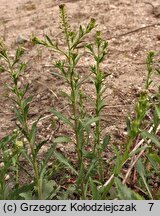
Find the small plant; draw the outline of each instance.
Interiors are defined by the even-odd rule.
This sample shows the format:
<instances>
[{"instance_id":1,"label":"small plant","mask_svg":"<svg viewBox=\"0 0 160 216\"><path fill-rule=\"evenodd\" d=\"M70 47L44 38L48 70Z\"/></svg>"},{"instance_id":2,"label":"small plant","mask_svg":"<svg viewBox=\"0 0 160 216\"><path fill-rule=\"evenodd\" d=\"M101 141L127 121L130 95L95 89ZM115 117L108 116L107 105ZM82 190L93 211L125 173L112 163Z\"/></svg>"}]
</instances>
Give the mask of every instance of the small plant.
<instances>
[{"instance_id":1,"label":"small plant","mask_svg":"<svg viewBox=\"0 0 160 216\"><path fill-rule=\"evenodd\" d=\"M58 72L51 72L54 76L59 77L64 80L65 84L69 89L69 92L61 92L62 96L66 96L69 107L69 116L52 107L50 111L72 131L73 137L61 136L53 139L51 143L46 140L39 140L38 135L38 123L41 119L41 117L32 123L29 118L30 106L33 98L29 93L29 83L24 84L20 82L21 78L26 68L26 63L21 61L24 52L24 48L18 48L14 57L10 57L4 45L0 42L0 72L8 73L10 77L10 84L7 84L10 95L8 99L12 101L13 111L16 117L16 129L9 135L0 140L0 155L1 159L0 168L0 199L65 199L69 198L102 200L109 199L160 199L160 194L153 183L159 184L160 174L160 141L159 137L160 123L160 85L153 89L154 79L154 75L160 75L160 69L154 67L154 62L155 52L150 52L147 57L147 68L148 72L144 88L140 93L138 100L135 106L134 115L129 115L126 122L128 135L127 140L123 145L117 146L110 143L110 135L103 133L103 128L101 116L104 108L106 106L105 93L106 87L104 81L109 74L102 70L102 63L106 57L108 46L107 41L102 38L101 32L97 31L93 40L87 39L96 26L96 21L92 18L86 26L80 25L77 30L73 30L69 21L65 5L59 5L60 21L60 27L63 34L63 40L66 46L61 46L60 43L46 35L45 39L33 38L33 42L41 45L50 49L60 57L59 61L54 62L54 67L58 69ZM67 143L74 142L76 154L74 166L71 158L60 153L56 148L57 143ZM90 56L92 60L92 64L83 76L78 72L79 64L85 55ZM94 100L88 93L85 87L89 79L94 86L95 90ZM20 181L22 168L27 173L30 183L22 185ZM109 163L103 160L103 156L108 146L112 151L112 156ZM50 145L45 155L40 155L41 147L46 144ZM93 112L89 112L87 107L91 100ZM26 166L32 170L28 171L21 163L22 159L26 162ZM58 174L60 181L56 184L56 178ZM48 161L51 165L50 169L48 166ZM55 160L51 163L53 156ZM67 178L68 181L64 183Z\"/></svg>"},{"instance_id":2,"label":"small plant","mask_svg":"<svg viewBox=\"0 0 160 216\"><path fill-rule=\"evenodd\" d=\"M10 187L9 186L9 182L11 181L15 188L17 187L19 182L18 175L18 170L16 166L15 167L15 163L18 163L19 155L17 151L18 150L14 144L16 143L17 133L13 132L12 134L7 136L0 140L0 155L1 153L0 174L1 178L0 179L0 200L11 199L12 197L12 191ZM14 173L16 177L15 179L14 177ZM8 145L9 144L11 145Z\"/></svg>"},{"instance_id":3,"label":"small plant","mask_svg":"<svg viewBox=\"0 0 160 216\"><path fill-rule=\"evenodd\" d=\"M159 92L159 85L158 87L158 91L153 92L151 89L151 85L153 82L153 76L156 72L153 66L153 59L155 55L154 52L149 52L147 59L147 66L148 72L147 79L145 84L145 88L140 94L140 96L135 108L135 118L128 117L127 121L128 135L128 142L126 146L126 150L124 152L123 156L118 155L116 163L120 165L116 166L114 172L116 177L120 174L124 164L130 159L131 163L125 176L123 182L124 188L129 178L131 171L135 169L136 176L132 180L132 188L137 180L140 187L141 194L148 199L152 199L154 198L151 191L149 184L150 180L149 181L150 176L152 179L154 171L159 175L158 167L160 166L158 157L160 145L159 139L156 134L160 128L159 126L160 122L159 114L160 110L159 97L158 98ZM151 166L150 170L146 169L147 166ZM118 188L123 186L118 186L118 182L115 182ZM143 184L145 188L143 190ZM151 174L148 173L151 171Z\"/></svg>"},{"instance_id":4,"label":"small plant","mask_svg":"<svg viewBox=\"0 0 160 216\"><path fill-rule=\"evenodd\" d=\"M95 65L91 66L91 70L96 79L93 80L95 87L96 92L95 111L95 116L98 120L96 122L95 136L93 152L94 152L97 159L99 163L98 170L101 182L104 182L104 170L102 156L103 151L104 153L105 148L109 141L109 136L107 135L104 139L102 143L101 141L102 133L101 124L101 113L103 109L106 105L104 94L106 88L104 84L105 79L108 75L103 72L100 66L100 64L104 61L106 54L106 52L108 45L107 41L103 40L101 36L101 32L97 32L96 37L95 46L95 48L93 44L87 44L87 46L86 46L89 50L95 61Z\"/></svg>"},{"instance_id":5,"label":"small plant","mask_svg":"<svg viewBox=\"0 0 160 216\"><path fill-rule=\"evenodd\" d=\"M27 92L29 88L29 84L28 83L23 86L19 85L20 79L21 74L25 71L26 65L25 63L20 61L20 59L25 51L21 48L18 48L15 56L13 60L9 58L9 56L3 44L1 44L0 58L4 60L5 65L0 67L9 74L12 82L11 85L7 85L12 95L10 98L14 105L14 112L18 121L16 124L18 130L16 138L11 137L7 137L1 140L1 147L3 154L4 167L5 172L2 171L3 175L9 167L14 165L16 172L16 189L21 193L18 195L27 199L48 199L52 198L55 194L55 192L58 188L54 181L48 181L45 175L46 173L47 164L53 154L54 148L55 150L55 145L51 145L45 157L45 159L40 162L38 156L39 151L44 144L46 144L47 139L40 142L36 142L37 130L37 124L39 119L30 125L28 117L29 111L29 107L32 100L32 96L28 96ZM31 184L24 188L24 190L19 188L19 173L18 173L20 162L19 160L20 156L23 156L31 167L33 168L34 173ZM13 142L16 147L16 152L11 151L11 153L7 158L4 150L6 141L9 143ZM12 160L14 156L15 161ZM8 160L7 165L5 164ZM55 191L55 186L57 188ZM26 173L28 173L26 169Z\"/></svg>"},{"instance_id":6,"label":"small plant","mask_svg":"<svg viewBox=\"0 0 160 216\"><path fill-rule=\"evenodd\" d=\"M77 166L80 174L77 179L77 187L80 192L83 199L86 199L86 195L87 187L90 175L89 172L93 172L98 166L98 171L99 179L102 183L104 180L104 173L102 155L106 144L100 142L100 136L101 138L100 116L101 112L105 105L103 94L105 90L105 87L103 83L107 75L102 71L100 66L106 56L107 42L101 38L101 33L97 31L96 37L95 44L89 43L83 43L85 37L95 28L96 24L94 19L91 20L85 28L80 25L78 31L71 30L71 28L66 11L65 5L60 5L60 11L61 27L65 40L66 46L66 50L62 50L58 43L51 40L47 34L46 36L46 40L42 40L36 37L33 40L35 43L43 45L46 47L50 48L55 52L59 53L63 56L63 60L60 60L54 64L60 70L60 74L55 75L62 77L70 88L70 94L65 94L69 101L72 114L73 115L72 120L57 111L52 109L52 112L72 128L74 132L76 140L75 144L77 156ZM84 104L84 98L85 92L82 91L82 85L93 73L93 82L95 86L96 97L95 106L95 116L90 116L87 114L87 110ZM91 74L88 76L82 79L77 71L77 66L80 60L87 52L91 54L95 62L95 65L91 66ZM86 146L91 142L89 136L90 138L91 124L96 121L96 125L94 137L94 145L92 145L92 153L88 154L85 150ZM90 164L90 168L86 167L85 160L90 157L91 161ZM80 51L84 49L89 51L82 51Z\"/></svg>"}]
</instances>

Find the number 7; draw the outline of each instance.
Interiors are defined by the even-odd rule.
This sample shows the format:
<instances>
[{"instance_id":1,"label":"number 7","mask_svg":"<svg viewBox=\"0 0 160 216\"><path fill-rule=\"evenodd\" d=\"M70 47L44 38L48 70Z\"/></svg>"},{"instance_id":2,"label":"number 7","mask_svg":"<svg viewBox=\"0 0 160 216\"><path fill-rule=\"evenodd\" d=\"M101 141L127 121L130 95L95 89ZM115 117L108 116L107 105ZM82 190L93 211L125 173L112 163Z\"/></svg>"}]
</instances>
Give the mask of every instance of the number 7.
<instances>
[{"instance_id":1,"label":"number 7","mask_svg":"<svg viewBox=\"0 0 160 216\"><path fill-rule=\"evenodd\" d=\"M150 206L149 211L151 211L154 204L155 203L148 203Z\"/></svg>"}]
</instances>

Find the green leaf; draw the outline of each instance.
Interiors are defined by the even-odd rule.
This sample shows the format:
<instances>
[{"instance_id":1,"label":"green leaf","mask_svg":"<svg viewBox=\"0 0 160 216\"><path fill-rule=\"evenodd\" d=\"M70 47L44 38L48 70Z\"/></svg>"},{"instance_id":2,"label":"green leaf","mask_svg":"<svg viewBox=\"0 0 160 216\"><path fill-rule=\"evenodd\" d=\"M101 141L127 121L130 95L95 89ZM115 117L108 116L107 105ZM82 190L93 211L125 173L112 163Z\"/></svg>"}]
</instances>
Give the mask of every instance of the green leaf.
<instances>
[{"instance_id":1,"label":"green leaf","mask_svg":"<svg viewBox=\"0 0 160 216\"><path fill-rule=\"evenodd\" d=\"M78 177L76 183L78 185L80 185L83 180L84 183L85 177L85 173L84 164L82 163L81 162L78 174Z\"/></svg>"},{"instance_id":2,"label":"green leaf","mask_svg":"<svg viewBox=\"0 0 160 216\"><path fill-rule=\"evenodd\" d=\"M70 138L66 136L62 136L64 137L59 137L55 139L54 138L54 143L59 143L66 142L70 142Z\"/></svg>"},{"instance_id":3,"label":"green leaf","mask_svg":"<svg viewBox=\"0 0 160 216\"><path fill-rule=\"evenodd\" d=\"M39 117L36 122L35 121L32 125L32 128L29 135L30 140L30 144L33 146L34 146L36 138L37 132L37 125L39 121L40 117Z\"/></svg>"},{"instance_id":4,"label":"green leaf","mask_svg":"<svg viewBox=\"0 0 160 216\"><path fill-rule=\"evenodd\" d=\"M151 154L147 154L157 163L160 164L160 159L159 155L158 155L155 153L149 153Z\"/></svg>"},{"instance_id":5,"label":"green leaf","mask_svg":"<svg viewBox=\"0 0 160 216\"><path fill-rule=\"evenodd\" d=\"M96 185L92 179L93 178L89 178L90 183L92 192L92 199L95 200L100 200L101 198L101 197L98 190Z\"/></svg>"},{"instance_id":6,"label":"green leaf","mask_svg":"<svg viewBox=\"0 0 160 216\"><path fill-rule=\"evenodd\" d=\"M149 146L144 146L140 147L134 151L129 154L129 157L131 157L137 154L142 151L147 150L145 149L149 148Z\"/></svg>"},{"instance_id":7,"label":"green leaf","mask_svg":"<svg viewBox=\"0 0 160 216\"><path fill-rule=\"evenodd\" d=\"M16 133L11 133L11 134L4 137L0 140L0 149L4 146L8 144L10 144L10 142L14 141L16 139L17 135Z\"/></svg>"},{"instance_id":8,"label":"green leaf","mask_svg":"<svg viewBox=\"0 0 160 216\"><path fill-rule=\"evenodd\" d=\"M59 191L59 188L55 181L53 180L47 181L46 179L44 180L43 181L43 200L47 200L50 199L48 200L54 199L52 198L56 196L58 191Z\"/></svg>"},{"instance_id":9,"label":"green leaf","mask_svg":"<svg viewBox=\"0 0 160 216\"><path fill-rule=\"evenodd\" d=\"M102 145L104 151L106 147L109 143L111 138L112 137L108 134L106 134L103 140L103 144Z\"/></svg>"},{"instance_id":10,"label":"green leaf","mask_svg":"<svg viewBox=\"0 0 160 216\"><path fill-rule=\"evenodd\" d=\"M65 167L67 167L72 171L73 171L74 174L79 175L78 173L74 168L64 156L60 153L56 151L55 150L54 154L57 160L59 160L59 162L63 163L63 164L67 166Z\"/></svg>"},{"instance_id":11,"label":"green leaf","mask_svg":"<svg viewBox=\"0 0 160 216\"><path fill-rule=\"evenodd\" d=\"M33 182L29 184L26 184L23 186L17 189L11 193L10 199L12 200L16 200L20 199L19 196L29 200L32 200L33 199L32 194L32 192L31 192L33 189L35 185L35 182Z\"/></svg>"},{"instance_id":12,"label":"green leaf","mask_svg":"<svg viewBox=\"0 0 160 216\"><path fill-rule=\"evenodd\" d=\"M158 119L160 119L160 105L156 105L155 108L155 109Z\"/></svg>"},{"instance_id":13,"label":"green leaf","mask_svg":"<svg viewBox=\"0 0 160 216\"><path fill-rule=\"evenodd\" d=\"M24 107L32 101L33 97L34 96L31 96L27 98L23 101L22 106L23 104L23 108Z\"/></svg>"},{"instance_id":14,"label":"green leaf","mask_svg":"<svg viewBox=\"0 0 160 216\"><path fill-rule=\"evenodd\" d=\"M84 122L83 125L84 127L88 127L89 126L93 123L95 123L100 120L100 117L94 117L92 118L91 118Z\"/></svg>"},{"instance_id":15,"label":"green leaf","mask_svg":"<svg viewBox=\"0 0 160 216\"><path fill-rule=\"evenodd\" d=\"M45 36L47 40L51 46L55 47L55 46L52 41L48 35L45 35Z\"/></svg>"},{"instance_id":16,"label":"green leaf","mask_svg":"<svg viewBox=\"0 0 160 216\"><path fill-rule=\"evenodd\" d=\"M127 129L129 136L132 132L132 123L131 118L132 117L128 116L126 121Z\"/></svg>"},{"instance_id":17,"label":"green leaf","mask_svg":"<svg viewBox=\"0 0 160 216\"><path fill-rule=\"evenodd\" d=\"M94 176L96 171L97 171L97 160L95 159L93 159L91 163L89 168L88 169L87 173L85 175L85 181L87 182L89 177Z\"/></svg>"},{"instance_id":18,"label":"green leaf","mask_svg":"<svg viewBox=\"0 0 160 216\"><path fill-rule=\"evenodd\" d=\"M5 69L1 64L0 66L0 73L2 73L6 70Z\"/></svg>"},{"instance_id":19,"label":"green leaf","mask_svg":"<svg viewBox=\"0 0 160 216\"><path fill-rule=\"evenodd\" d=\"M16 125L21 133L24 134L28 141L29 141L28 133L23 129L25 128L23 128L18 124L15 122Z\"/></svg>"},{"instance_id":20,"label":"green leaf","mask_svg":"<svg viewBox=\"0 0 160 216\"><path fill-rule=\"evenodd\" d=\"M33 165L32 160L25 149L20 149L20 152L31 165Z\"/></svg>"},{"instance_id":21,"label":"green leaf","mask_svg":"<svg viewBox=\"0 0 160 216\"><path fill-rule=\"evenodd\" d=\"M32 200L33 198L32 191L28 191L26 192L18 194L21 195L19 196L25 199L26 200Z\"/></svg>"},{"instance_id":22,"label":"green leaf","mask_svg":"<svg viewBox=\"0 0 160 216\"><path fill-rule=\"evenodd\" d=\"M89 23L86 28L86 33L89 33L92 29L96 27L96 20L93 18L92 17Z\"/></svg>"},{"instance_id":23,"label":"green leaf","mask_svg":"<svg viewBox=\"0 0 160 216\"><path fill-rule=\"evenodd\" d=\"M159 155L158 155L155 153L150 153L146 155L146 156L152 165L154 169L158 174L159 171L158 167L160 164L160 159Z\"/></svg>"},{"instance_id":24,"label":"green leaf","mask_svg":"<svg viewBox=\"0 0 160 216\"><path fill-rule=\"evenodd\" d=\"M136 165L136 168L143 181L146 188L148 192L150 198L153 199L153 198L148 185L146 180L146 176L145 169L142 163L141 159L139 159Z\"/></svg>"},{"instance_id":25,"label":"green leaf","mask_svg":"<svg viewBox=\"0 0 160 216\"><path fill-rule=\"evenodd\" d=\"M61 120L72 127L73 129L73 125L71 121L65 116L58 111L54 110L56 109L51 109L50 111Z\"/></svg>"},{"instance_id":26,"label":"green leaf","mask_svg":"<svg viewBox=\"0 0 160 216\"><path fill-rule=\"evenodd\" d=\"M86 151L83 149L83 154L85 158L90 159L95 159L96 157L95 153L94 152L90 152Z\"/></svg>"},{"instance_id":27,"label":"green leaf","mask_svg":"<svg viewBox=\"0 0 160 216\"><path fill-rule=\"evenodd\" d=\"M115 162L114 171L115 176L119 175L121 168L122 167L124 162L123 157L123 155L119 152L121 151L118 152L117 150L116 154L117 152L116 157L115 161L116 160Z\"/></svg>"},{"instance_id":28,"label":"green leaf","mask_svg":"<svg viewBox=\"0 0 160 216\"><path fill-rule=\"evenodd\" d=\"M61 79L65 79L63 78L65 77L60 74L53 71L51 71L51 73L52 75L57 77Z\"/></svg>"},{"instance_id":29,"label":"green leaf","mask_svg":"<svg viewBox=\"0 0 160 216\"><path fill-rule=\"evenodd\" d=\"M160 148L160 140L155 136L157 135L152 134L147 131L142 131L141 133L142 137L146 140L146 138L149 138L156 146Z\"/></svg>"},{"instance_id":30,"label":"green leaf","mask_svg":"<svg viewBox=\"0 0 160 216\"><path fill-rule=\"evenodd\" d=\"M98 105L98 109L97 109L99 113L106 105L106 102L103 100L102 99Z\"/></svg>"},{"instance_id":31,"label":"green leaf","mask_svg":"<svg viewBox=\"0 0 160 216\"><path fill-rule=\"evenodd\" d=\"M22 48L18 48L16 52L16 55L14 61L12 65L12 67L19 61L21 56L24 54L24 49Z\"/></svg>"},{"instance_id":32,"label":"green leaf","mask_svg":"<svg viewBox=\"0 0 160 216\"><path fill-rule=\"evenodd\" d=\"M108 42L106 41L104 41L103 46L103 50L107 50L106 49L108 46Z\"/></svg>"},{"instance_id":33,"label":"green leaf","mask_svg":"<svg viewBox=\"0 0 160 216\"><path fill-rule=\"evenodd\" d=\"M5 59L6 62L9 62L8 56L5 48L2 48L1 52L0 53L0 58L1 56L4 60Z\"/></svg>"},{"instance_id":34,"label":"green leaf","mask_svg":"<svg viewBox=\"0 0 160 216\"><path fill-rule=\"evenodd\" d=\"M24 48L18 48L16 52L16 59L19 59L24 53Z\"/></svg>"},{"instance_id":35,"label":"green leaf","mask_svg":"<svg viewBox=\"0 0 160 216\"><path fill-rule=\"evenodd\" d=\"M93 48L93 44L87 44L86 47L88 49L92 52L90 53L94 53Z\"/></svg>"},{"instance_id":36,"label":"green leaf","mask_svg":"<svg viewBox=\"0 0 160 216\"><path fill-rule=\"evenodd\" d=\"M14 112L15 112L17 118L22 125L23 125L23 117L20 112L17 108L14 108Z\"/></svg>"},{"instance_id":37,"label":"green leaf","mask_svg":"<svg viewBox=\"0 0 160 216\"><path fill-rule=\"evenodd\" d=\"M71 98L69 94L63 91L60 91L59 94L64 97L66 97L70 102L71 100Z\"/></svg>"},{"instance_id":38,"label":"green leaf","mask_svg":"<svg viewBox=\"0 0 160 216\"><path fill-rule=\"evenodd\" d=\"M27 119L29 108L29 104L27 104L24 108L23 112L24 110L24 116L23 116L26 121Z\"/></svg>"},{"instance_id":39,"label":"green leaf","mask_svg":"<svg viewBox=\"0 0 160 216\"><path fill-rule=\"evenodd\" d=\"M53 145L52 144L51 148L50 148L45 156L45 159L43 161L43 165L42 165L40 173L41 178L42 180L45 173L47 165L47 164L53 155L54 151L55 151L55 147L57 146Z\"/></svg>"},{"instance_id":40,"label":"green leaf","mask_svg":"<svg viewBox=\"0 0 160 216\"><path fill-rule=\"evenodd\" d=\"M44 144L46 144L47 140L44 140L42 141L36 145L35 154L36 155L37 155L39 151Z\"/></svg>"},{"instance_id":41,"label":"green leaf","mask_svg":"<svg viewBox=\"0 0 160 216\"><path fill-rule=\"evenodd\" d=\"M81 38L84 34L83 28L80 24L79 29L79 38Z\"/></svg>"},{"instance_id":42,"label":"green leaf","mask_svg":"<svg viewBox=\"0 0 160 216\"><path fill-rule=\"evenodd\" d=\"M120 199L121 200L144 200L144 198L137 193L132 190L126 186L127 185L122 184L121 180L119 178L115 178L115 183L118 194L118 196Z\"/></svg>"},{"instance_id":43,"label":"green leaf","mask_svg":"<svg viewBox=\"0 0 160 216\"><path fill-rule=\"evenodd\" d=\"M40 44L46 46L47 45L46 42L36 37L35 36L32 40L32 42L36 44Z\"/></svg>"},{"instance_id":44,"label":"green leaf","mask_svg":"<svg viewBox=\"0 0 160 216\"><path fill-rule=\"evenodd\" d=\"M29 84L30 83L26 84L22 92L21 97L25 97L24 96L28 90L29 88Z\"/></svg>"},{"instance_id":45,"label":"green leaf","mask_svg":"<svg viewBox=\"0 0 160 216\"><path fill-rule=\"evenodd\" d=\"M24 71L27 66L25 63L22 63L20 66L18 74L19 73L20 74Z\"/></svg>"}]
</instances>

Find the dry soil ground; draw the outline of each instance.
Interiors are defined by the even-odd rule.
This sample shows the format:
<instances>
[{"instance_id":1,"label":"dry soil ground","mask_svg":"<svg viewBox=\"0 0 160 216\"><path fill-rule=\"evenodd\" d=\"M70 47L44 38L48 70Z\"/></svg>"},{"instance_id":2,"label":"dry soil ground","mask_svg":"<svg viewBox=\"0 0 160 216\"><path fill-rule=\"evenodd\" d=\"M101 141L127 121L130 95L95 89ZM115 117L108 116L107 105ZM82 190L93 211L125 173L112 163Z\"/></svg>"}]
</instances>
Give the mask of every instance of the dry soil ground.
<instances>
[{"instance_id":1,"label":"dry soil ground","mask_svg":"<svg viewBox=\"0 0 160 216\"><path fill-rule=\"evenodd\" d=\"M98 27L96 28L103 32L103 36L108 40L109 44L108 56L103 66L105 70L111 74L106 81L107 90L106 91L106 100L108 105L105 109L104 116L105 121L104 132L112 132L112 138L116 140L123 139L123 134L125 127L125 119L129 111L131 111L137 98L138 92L143 87L147 72L145 64L147 53L151 50L159 51L160 45L160 17L154 15L152 6L145 3L146 0L75 0L66 0L62 1L54 0L33 0L29 1L25 0L0 0L0 38L2 38L7 46L11 55L13 55L18 45L20 45L24 38L28 41L21 45L26 48L24 59L28 64L28 68L21 82L28 80L31 84L30 93L34 95L34 100L32 104L30 121L34 121L40 114L45 118L39 122L39 128L40 136L51 139L59 133L69 133L63 125L53 130L51 126L51 119L54 118L48 111L51 106L55 106L60 110L67 110L65 102L62 103L62 99L59 95L59 90L69 91L62 81L55 78L50 74L52 62L57 58L56 55L46 50L31 44L30 39L35 35L42 38L45 33L56 39L61 40L61 35L58 22L59 22L58 5L64 3L67 7L72 26L75 27L82 23L87 23L92 16L97 20ZM11 111L11 104L5 96L8 91L4 84L9 82L9 78L4 72L0 79L0 138L9 133L14 127L14 116ZM86 73L90 60L86 57L82 63L84 67L80 68L82 75ZM89 83L86 87L88 93L94 95L94 87ZM159 0L151 1L155 6L160 4ZM69 147L66 151L74 151L74 148Z\"/></svg>"}]
</instances>

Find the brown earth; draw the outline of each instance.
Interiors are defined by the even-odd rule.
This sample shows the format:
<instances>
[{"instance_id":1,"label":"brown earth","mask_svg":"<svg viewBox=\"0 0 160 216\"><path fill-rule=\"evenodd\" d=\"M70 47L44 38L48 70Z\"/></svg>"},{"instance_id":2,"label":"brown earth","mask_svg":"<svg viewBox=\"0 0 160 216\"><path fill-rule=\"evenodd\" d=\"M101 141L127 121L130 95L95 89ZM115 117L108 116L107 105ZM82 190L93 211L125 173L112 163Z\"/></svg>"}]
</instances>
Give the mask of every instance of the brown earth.
<instances>
[{"instance_id":1,"label":"brown earth","mask_svg":"<svg viewBox=\"0 0 160 216\"><path fill-rule=\"evenodd\" d=\"M20 45L24 38L28 41L22 44L26 50L24 58L28 65L28 68L21 82L27 81L31 83L30 93L35 96L31 108L31 114L30 121L33 122L38 116L43 115L39 125L40 138L48 138L52 139L60 133L70 133L62 123L52 128L51 120L55 118L49 114L49 108L53 106L62 111L63 109L67 113L66 103L62 102L62 98L59 94L60 90L68 91L68 89L61 80L55 78L49 73L53 70L52 63L56 60L57 56L46 49L37 46L33 46L30 41L33 36L37 36L41 38L46 34L56 39L61 40L61 35L58 22L59 22L58 5L64 3L66 4L73 29L81 23L86 24L92 16L96 19L98 25L97 29L102 31L104 37L109 41L109 46L108 57L103 66L105 70L111 74L106 81L107 90L106 91L106 98L107 106L103 114L105 121L103 133L111 132L113 140L120 140L124 135L126 115L133 109L139 91L143 88L147 73L146 64L147 53L151 50L159 51L160 43L160 17L154 15L152 6L145 3L145 0L88 0L66 0L62 1L54 0L31 0L33 1L12 0L8 1L0 0L0 36L8 47L11 57L15 52L17 45ZM5 96L9 92L4 84L10 82L8 76L4 72L0 79L0 139L14 129L14 116L11 111L12 105ZM90 64L90 59L86 57L82 63L84 67L80 68L82 75L88 72L87 66ZM94 96L94 88L89 82L85 87L87 92ZM66 151L74 151L74 146L69 145ZM158 0L153 1L154 6L159 4Z\"/></svg>"}]
</instances>

